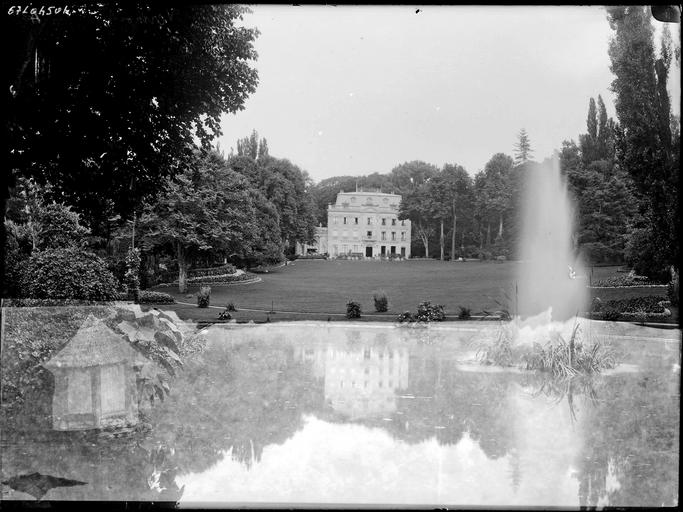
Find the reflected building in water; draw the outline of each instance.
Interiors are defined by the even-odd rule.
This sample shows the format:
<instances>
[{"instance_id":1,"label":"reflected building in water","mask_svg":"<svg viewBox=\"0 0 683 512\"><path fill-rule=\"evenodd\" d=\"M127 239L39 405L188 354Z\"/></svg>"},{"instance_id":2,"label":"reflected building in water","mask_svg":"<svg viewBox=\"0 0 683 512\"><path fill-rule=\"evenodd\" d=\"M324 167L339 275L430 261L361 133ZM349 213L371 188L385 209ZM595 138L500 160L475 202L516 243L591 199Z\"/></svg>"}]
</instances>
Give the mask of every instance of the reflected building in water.
<instances>
[{"instance_id":1,"label":"reflected building in water","mask_svg":"<svg viewBox=\"0 0 683 512\"><path fill-rule=\"evenodd\" d=\"M342 414L353 420L358 419L381 417L395 412L397 407L397 391L407 389L409 382L409 358L408 347L383 341L382 333L349 331L345 339L332 339L324 343L307 344L297 348L301 360L311 362L314 377L323 380L325 401L334 411Z\"/></svg>"}]
</instances>

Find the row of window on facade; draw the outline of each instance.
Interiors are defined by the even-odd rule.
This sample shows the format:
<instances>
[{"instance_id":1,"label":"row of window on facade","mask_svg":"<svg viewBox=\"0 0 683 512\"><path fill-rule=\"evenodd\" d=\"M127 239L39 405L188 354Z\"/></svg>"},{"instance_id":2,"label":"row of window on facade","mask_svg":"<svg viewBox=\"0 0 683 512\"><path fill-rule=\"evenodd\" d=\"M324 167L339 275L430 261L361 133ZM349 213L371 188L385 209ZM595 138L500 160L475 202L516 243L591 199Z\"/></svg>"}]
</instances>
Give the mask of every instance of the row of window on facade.
<instances>
[{"instance_id":1,"label":"row of window on facade","mask_svg":"<svg viewBox=\"0 0 683 512\"><path fill-rule=\"evenodd\" d=\"M333 244L332 247L334 254L338 253L339 247L341 247L342 254L353 253L358 253L362 250L363 246L357 245L353 245L352 248L347 244L343 244L340 246L336 244ZM390 246L390 254L396 254L397 246ZM381 246L381 255L385 255L387 248L386 246ZM405 247L401 247L400 249L402 257L405 257Z\"/></svg>"},{"instance_id":2,"label":"row of window on facade","mask_svg":"<svg viewBox=\"0 0 683 512\"><path fill-rule=\"evenodd\" d=\"M371 239L373 238L373 231L366 231L366 238ZM406 232L402 230L401 234L400 241L406 241ZM387 239L387 232L381 232L381 240L386 241ZM397 241L396 237L397 233L395 232L391 232L391 241ZM337 230L333 230L331 234L333 238L338 236ZM344 231L341 235L345 238L349 236L348 231ZM359 236L357 232L353 232L353 237L356 238Z\"/></svg>"},{"instance_id":3,"label":"row of window on facade","mask_svg":"<svg viewBox=\"0 0 683 512\"><path fill-rule=\"evenodd\" d=\"M406 242L406 232L401 230L401 242ZM391 235L391 241L396 243L396 232L392 230ZM381 240L387 240L387 232L382 230L381 235ZM372 231L368 231L364 234L366 238L372 238ZM348 231L344 231L341 235L346 239L349 235ZM332 230L332 236L335 237L337 236L337 232ZM354 238L358 238L358 233L353 233Z\"/></svg>"},{"instance_id":4,"label":"row of window on facade","mask_svg":"<svg viewBox=\"0 0 683 512\"><path fill-rule=\"evenodd\" d=\"M376 383L378 388L383 388L383 381L379 379ZM392 380L388 380L388 388L392 388L394 387L393 382ZM343 379L339 381L339 388L344 388L344 381ZM369 383L366 379L364 382L364 388L368 388ZM356 383L355 381L351 381L351 387L354 388L356 387Z\"/></svg>"},{"instance_id":5,"label":"row of window on facade","mask_svg":"<svg viewBox=\"0 0 683 512\"><path fill-rule=\"evenodd\" d=\"M341 217L343 225L351 224L351 218L344 216L345 217L332 216L333 224L338 224ZM360 219L359 217L353 217L353 225L359 225ZM391 226L396 226L399 221L395 218L391 218ZM387 225L387 218L381 218L381 225ZM367 217L367 225L372 225L372 217ZM405 226L405 220L401 220L400 223L401 226Z\"/></svg>"}]
</instances>

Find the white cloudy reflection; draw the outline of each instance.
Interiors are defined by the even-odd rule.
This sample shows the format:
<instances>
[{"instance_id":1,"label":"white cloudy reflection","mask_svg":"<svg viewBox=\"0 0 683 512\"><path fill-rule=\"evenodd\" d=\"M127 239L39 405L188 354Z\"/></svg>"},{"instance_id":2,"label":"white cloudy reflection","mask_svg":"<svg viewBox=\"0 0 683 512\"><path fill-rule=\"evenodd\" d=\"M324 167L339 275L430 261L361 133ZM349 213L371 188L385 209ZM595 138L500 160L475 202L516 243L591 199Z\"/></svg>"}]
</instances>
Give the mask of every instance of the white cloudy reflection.
<instances>
[{"instance_id":1,"label":"white cloudy reflection","mask_svg":"<svg viewBox=\"0 0 683 512\"><path fill-rule=\"evenodd\" d=\"M578 486L572 462L581 445L577 432L570 428L569 412L565 404L552 405L542 397L532 398L516 385L513 400L515 407L515 450L503 457L491 461L467 433L454 445L440 445L435 438L412 444L393 438L386 430L355 424L334 424L306 415L303 428L282 444L265 446L260 459L249 466L233 458L228 447L222 460L204 472L179 476L176 481L186 488L181 504L201 502L353 503L450 504L469 505L540 505L575 506ZM518 474L517 486L513 474L516 470Z\"/></svg>"}]
</instances>

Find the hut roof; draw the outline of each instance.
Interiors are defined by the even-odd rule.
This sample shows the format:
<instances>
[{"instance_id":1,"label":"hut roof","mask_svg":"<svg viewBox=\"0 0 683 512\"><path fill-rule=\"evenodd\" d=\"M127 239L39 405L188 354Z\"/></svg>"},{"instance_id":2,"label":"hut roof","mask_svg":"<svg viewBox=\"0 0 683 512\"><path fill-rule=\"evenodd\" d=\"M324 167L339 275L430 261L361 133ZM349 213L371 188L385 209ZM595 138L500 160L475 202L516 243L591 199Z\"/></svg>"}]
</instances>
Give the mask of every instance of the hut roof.
<instances>
[{"instance_id":1,"label":"hut roof","mask_svg":"<svg viewBox=\"0 0 683 512\"><path fill-rule=\"evenodd\" d=\"M90 314L83 323L75 335L60 352L43 365L48 368L73 367L81 367L96 366L121 362L146 361L146 359L125 340L123 336L116 333L103 322Z\"/></svg>"}]
</instances>

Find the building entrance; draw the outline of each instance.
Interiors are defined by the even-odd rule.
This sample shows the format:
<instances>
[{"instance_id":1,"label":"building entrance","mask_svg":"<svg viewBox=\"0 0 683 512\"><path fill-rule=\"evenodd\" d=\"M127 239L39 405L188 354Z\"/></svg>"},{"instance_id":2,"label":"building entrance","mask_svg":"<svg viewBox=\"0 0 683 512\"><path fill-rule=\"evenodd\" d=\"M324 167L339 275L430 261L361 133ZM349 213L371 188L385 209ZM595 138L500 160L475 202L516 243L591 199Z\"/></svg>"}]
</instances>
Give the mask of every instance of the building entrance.
<instances>
[{"instance_id":1,"label":"building entrance","mask_svg":"<svg viewBox=\"0 0 683 512\"><path fill-rule=\"evenodd\" d=\"M373 250L372 246L367 246L365 252L365 256L368 257L372 257L373 255Z\"/></svg>"}]
</instances>

